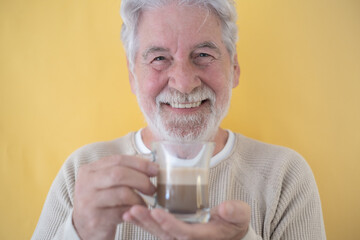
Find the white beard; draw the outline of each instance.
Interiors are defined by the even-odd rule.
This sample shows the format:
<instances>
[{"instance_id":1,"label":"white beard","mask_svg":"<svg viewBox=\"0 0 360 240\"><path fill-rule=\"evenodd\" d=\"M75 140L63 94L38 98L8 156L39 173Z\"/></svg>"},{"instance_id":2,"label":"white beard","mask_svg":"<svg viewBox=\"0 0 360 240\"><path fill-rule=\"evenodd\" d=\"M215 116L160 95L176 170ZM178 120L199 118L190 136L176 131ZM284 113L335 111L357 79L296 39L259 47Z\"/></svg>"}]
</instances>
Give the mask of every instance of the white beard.
<instances>
[{"instance_id":1,"label":"white beard","mask_svg":"<svg viewBox=\"0 0 360 240\"><path fill-rule=\"evenodd\" d=\"M204 84L200 87L195 89L189 94L183 94L176 90L172 89L164 89L156 98L156 110L148 114L144 109L151 109L149 101L141 98L137 87L136 91L139 105L152 132L158 140L164 140L185 142L194 141L209 141L213 140L218 130L219 125L228 112L231 96L231 86L228 86L228 97L221 106L216 106L216 97L214 91ZM204 98L209 102L208 107L200 106L202 107L201 111L193 114L181 115L172 114L164 110L162 105L166 103L175 102L195 102L203 100ZM144 103L149 106L146 108L144 107Z\"/></svg>"}]
</instances>

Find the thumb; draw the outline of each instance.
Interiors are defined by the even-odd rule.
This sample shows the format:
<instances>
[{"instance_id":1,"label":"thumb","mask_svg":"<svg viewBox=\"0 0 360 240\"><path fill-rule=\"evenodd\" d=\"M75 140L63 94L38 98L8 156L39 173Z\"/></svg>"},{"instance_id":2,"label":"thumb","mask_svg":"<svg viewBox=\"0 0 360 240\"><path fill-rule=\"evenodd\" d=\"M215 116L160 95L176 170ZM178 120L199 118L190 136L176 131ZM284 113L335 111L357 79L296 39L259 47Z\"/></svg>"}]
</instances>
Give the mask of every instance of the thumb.
<instances>
[{"instance_id":1,"label":"thumb","mask_svg":"<svg viewBox=\"0 0 360 240\"><path fill-rule=\"evenodd\" d=\"M234 200L232 201L228 201L224 202L219 206L218 211L219 216L224 220L230 223L241 226L247 228L250 222L251 211L250 206L246 203L238 200Z\"/></svg>"}]
</instances>

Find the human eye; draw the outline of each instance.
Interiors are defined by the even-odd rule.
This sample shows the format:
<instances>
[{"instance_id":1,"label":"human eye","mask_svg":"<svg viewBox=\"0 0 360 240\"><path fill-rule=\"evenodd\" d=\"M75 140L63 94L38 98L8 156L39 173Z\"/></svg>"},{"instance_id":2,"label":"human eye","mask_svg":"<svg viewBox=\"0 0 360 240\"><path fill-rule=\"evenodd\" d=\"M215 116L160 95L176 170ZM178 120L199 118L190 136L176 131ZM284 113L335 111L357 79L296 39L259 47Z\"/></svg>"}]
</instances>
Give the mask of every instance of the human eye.
<instances>
[{"instance_id":1,"label":"human eye","mask_svg":"<svg viewBox=\"0 0 360 240\"><path fill-rule=\"evenodd\" d=\"M205 53L200 53L199 52L198 57L203 57L201 58L205 57L209 57L212 55Z\"/></svg>"},{"instance_id":2,"label":"human eye","mask_svg":"<svg viewBox=\"0 0 360 240\"><path fill-rule=\"evenodd\" d=\"M167 59L163 56L159 56L155 57L152 61L152 62L163 61Z\"/></svg>"},{"instance_id":3,"label":"human eye","mask_svg":"<svg viewBox=\"0 0 360 240\"><path fill-rule=\"evenodd\" d=\"M163 70L167 68L167 67L170 63L169 59L165 56L159 55L161 56L157 56L153 57L151 61L150 60L150 64L154 69L159 70Z\"/></svg>"},{"instance_id":4,"label":"human eye","mask_svg":"<svg viewBox=\"0 0 360 240\"><path fill-rule=\"evenodd\" d=\"M205 66L211 63L215 58L210 54L205 52L202 52L198 53L194 55L194 60L193 58L194 63L201 66Z\"/></svg>"}]
</instances>

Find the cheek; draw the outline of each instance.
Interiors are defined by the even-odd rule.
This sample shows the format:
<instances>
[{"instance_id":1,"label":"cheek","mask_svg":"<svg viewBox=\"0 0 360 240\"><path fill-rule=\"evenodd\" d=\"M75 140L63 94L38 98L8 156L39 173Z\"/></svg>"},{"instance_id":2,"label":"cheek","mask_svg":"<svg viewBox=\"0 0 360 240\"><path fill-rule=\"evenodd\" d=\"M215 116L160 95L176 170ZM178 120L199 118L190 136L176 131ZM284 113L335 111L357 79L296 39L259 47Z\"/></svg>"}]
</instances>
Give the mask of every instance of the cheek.
<instances>
[{"instance_id":1,"label":"cheek","mask_svg":"<svg viewBox=\"0 0 360 240\"><path fill-rule=\"evenodd\" d=\"M148 101L154 102L159 93L163 90L166 85L166 81L162 80L161 75L153 71L147 71L139 77L139 81L138 85L141 94L146 97Z\"/></svg>"},{"instance_id":2,"label":"cheek","mask_svg":"<svg viewBox=\"0 0 360 240\"><path fill-rule=\"evenodd\" d=\"M229 98L228 94L231 80L229 74L228 74L222 69L215 69L213 70L208 72L208 81L204 84L206 84L215 92L216 96L218 102L223 102Z\"/></svg>"}]
</instances>

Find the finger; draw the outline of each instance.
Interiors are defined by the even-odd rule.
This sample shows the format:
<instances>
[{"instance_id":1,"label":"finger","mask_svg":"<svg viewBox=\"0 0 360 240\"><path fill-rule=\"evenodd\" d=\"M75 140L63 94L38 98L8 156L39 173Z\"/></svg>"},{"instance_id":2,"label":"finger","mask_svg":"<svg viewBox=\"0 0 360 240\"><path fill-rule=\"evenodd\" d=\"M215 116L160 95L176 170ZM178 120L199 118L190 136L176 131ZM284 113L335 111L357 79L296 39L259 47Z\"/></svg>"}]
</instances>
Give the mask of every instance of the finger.
<instances>
[{"instance_id":1,"label":"finger","mask_svg":"<svg viewBox=\"0 0 360 240\"><path fill-rule=\"evenodd\" d=\"M240 201L226 201L219 205L218 209L218 213L221 218L228 222L239 226L248 225L250 221L251 211L250 207L247 203Z\"/></svg>"},{"instance_id":2,"label":"finger","mask_svg":"<svg viewBox=\"0 0 360 240\"><path fill-rule=\"evenodd\" d=\"M138 157L139 156L121 155L113 155L111 156L105 157L97 161L88 164L88 166L91 171L95 171L100 170L106 168L111 168L115 166L123 166L134 169L148 175L149 176L156 176L158 172L158 164L152 162L144 158Z\"/></svg>"},{"instance_id":3,"label":"finger","mask_svg":"<svg viewBox=\"0 0 360 240\"><path fill-rule=\"evenodd\" d=\"M217 220L214 220L208 223L192 224L188 224L178 220L172 215L166 212L159 209L155 209L150 213L153 217L165 232L170 233L174 238L179 239L233 239L237 236L239 231L238 227L233 225L226 222L219 217L217 217Z\"/></svg>"},{"instance_id":4,"label":"finger","mask_svg":"<svg viewBox=\"0 0 360 240\"><path fill-rule=\"evenodd\" d=\"M91 178L98 180L94 182L94 187L97 189L113 188L121 186L125 186L136 189L142 193L150 195L154 193L156 189L154 185L151 182L148 176L134 169L116 165L111 168L108 168L97 171L92 174Z\"/></svg>"},{"instance_id":5,"label":"finger","mask_svg":"<svg viewBox=\"0 0 360 240\"><path fill-rule=\"evenodd\" d=\"M111 229L115 230L117 224L122 222L123 214L131 208L131 206L122 206L124 207L105 208L101 208L103 209L98 208L94 211L90 211L90 209L84 213L79 212L77 208L74 208L73 215L73 221L75 226L77 230L80 229L89 229L93 230L94 229L98 229L100 234L100 229Z\"/></svg>"},{"instance_id":6,"label":"finger","mask_svg":"<svg viewBox=\"0 0 360 240\"><path fill-rule=\"evenodd\" d=\"M93 196L93 202L92 202L95 206L100 208L119 207L125 206L140 205L145 205L145 203L141 196L140 196L131 189L127 187L119 187L115 188L111 188L109 189L100 190L95 193L97 194Z\"/></svg>"},{"instance_id":7,"label":"finger","mask_svg":"<svg viewBox=\"0 0 360 240\"><path fill-rule=\"evenodd\" d=\"M149 210L147 208L140 206L133 206L123 217L124 221L128 221L139 226L153 235L154 235L164 240L171 239L173 239L169 234L162 229L159 225L152 217Z\"/></svg>"},{"instance_id":8,"label":"finger","mask_svg":"<svg viewBox=\"0 0 360 240\"><path fill-rule=\"evenodd\" d=\"M168 213L161 209L152 209L151 214L152 218L159 224L161 228L165 233L169 234L176 239L195 239L193 226L201 226L201 224L192 224L194 225L187 224L177 219L172 215ZM200 229L195 229L196 232Z\"/></svg>"}]
</instances>

